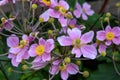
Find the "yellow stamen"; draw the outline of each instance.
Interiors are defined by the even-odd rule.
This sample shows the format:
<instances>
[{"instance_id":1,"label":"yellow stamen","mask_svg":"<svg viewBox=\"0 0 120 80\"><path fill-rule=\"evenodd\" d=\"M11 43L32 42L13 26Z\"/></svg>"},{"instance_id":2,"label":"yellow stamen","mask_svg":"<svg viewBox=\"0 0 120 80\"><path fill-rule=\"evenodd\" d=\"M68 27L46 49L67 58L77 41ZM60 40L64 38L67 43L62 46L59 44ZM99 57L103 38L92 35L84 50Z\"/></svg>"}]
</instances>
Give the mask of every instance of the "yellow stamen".
<instances>
[{"instance_id":1,"label":"yellow stamen","mask_svg":"<svg viewBox=\"0 0 120 80\"><path fill-rule=\"evenodd\" d=\"M22 48L28 44L28 41L26 40L21 40L20 43L19 47Z\"/></svg>"},{"instance_id":2,"label":"yellow stamen","mask_svg":"<svg viewBox=\"0 0 120 80\"><path fill-rule=\"evenodd\" d=\"M42 1L46 6L50 6L51 3L50 0L42 0Z\"/></svg>"},{"instance_id":3,"label":"yellow stamen","mask_svg":"<svg viewBox=\"0 0 120 80\"><path fill-rule=\"evenodd\" d=\"M42 45L38 45L40 46L37 46L35 50L37 55L39 55L39 56L43 54L45 50L45 47Z\"/></svg>"},{"instance_id":4,"label":"yellow stamen","mask_svg":"<svg viewBox=\"0 0 120 80\"><path fill-rule=\"evenodd\" d=\"M67 65L61 65L63 66L59 66L59 70L62 71L63 71L67 69Z\"/></svg>"},{"instance_id":5,"label":"yellow stamen","mask_svg":"<svg viewBox=\"0 0 120 80\"><path fill-rule=\"evenodd\" d=\"M108 32L106 35L106 39L108 40L112 40L115 36L113 32Z\"/></svg>"}]
</instances>

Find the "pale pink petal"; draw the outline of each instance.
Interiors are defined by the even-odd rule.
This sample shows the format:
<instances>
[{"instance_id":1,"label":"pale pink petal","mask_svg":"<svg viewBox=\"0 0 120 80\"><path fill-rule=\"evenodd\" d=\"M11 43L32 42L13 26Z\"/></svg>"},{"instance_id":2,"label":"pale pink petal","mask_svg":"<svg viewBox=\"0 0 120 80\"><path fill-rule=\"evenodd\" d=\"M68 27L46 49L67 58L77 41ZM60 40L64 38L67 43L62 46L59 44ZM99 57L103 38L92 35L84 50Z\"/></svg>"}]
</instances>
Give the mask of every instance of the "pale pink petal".
<instances>
[{"instance_id":1,"label":"pale pink petal","mask_svg":"<svg viewBox=\"0 0 120 80\"><path fill-rule=\"evenodd\" d=\"M7 38L7 45L10 47L14 47L18 46L19 42L19 38L15 35L14 34L12 35L11 36Z\"/></svg>"},{"instance_id":2,"label":"pale pink petal","mask_svg":"<svg viewBox=\"0 0 120 80\"><path fill-rule=\"evenodd\" d=\"M64 71L61 71L61 77L63 80L67 80L68 78L68 73L65 69Z\"/></svg>"},{"instance_id":3,"label":"pale pink petal","mask_svg":"<svg viewBox=\"0 0 120 80\"><path fill-rule=\"evenodd\" d=\"M40 62L42 58L41 56L37 56L33 61L33 63L38 62Z\"/></svg>"},{"instance_id":4,"label":"pale pink petal","mask_svg":"<svg viewBox=\"0 0 120 80\"><path fill-rule=\"evenodd\" d=\"M8 3L8 0L4 0L0 1L0 6L2 6Z\"/></svg>"},{"instance_id":5,"label":"pale pink petal","mask_svg":"<svg viewBox=\"0 0 120 80\"><path fill-rule=\"evenodd\" d=\"M11 62L13 66L18 67L18 66L20 62L16 62L16 58L12 58Z\"/></svg>"},{"instance_id":6,"label":"pale pink petal","mask_svg":"<svg viewBox=\"0 0 120 80\"><path fill-rule=\"evenodd\" d=\"M50 18L48 11L49 13L49 9L43 13L39 16L39 18L43 18L45 22L49 20L49 16Z\"/></svg>"},{"instance_id":7,"label":"pale pink petal","mask_svg":"<svg viewBox=\"0 0 120 80\"><path fill-rule=\"evenodd\" d=\"M28 40L28 36L27 35L23 35L22 38L24 40Z\"/></svg>"},{"instance_id":8,"label":"pale pink petal","mask_svg":"<svg viewBox=\"0 0 120 80\"><path fill-rule=\"evenodd\" d=\"M99 47L98 51L100 52L98 53L106 52L106 50L107 46L104 44L100 44Z\"/></svg>"},{"instance_id":9,"label":"pale pink petal","mask_svg":"<svg viewBox=\"0 0 120 80\"><path fill-rule=\"evenodd\" d=\"M50 53L43 53L42 57L42 61L46 62L44 61L50 61L51 58Z\"/></svg>"},{"instance_id":10,"label":"pale pink petal","mask_svg":"<svg viewBox=\"0 0 120 80\"><path fill-rule=\"evenodd\" d=\"M38 70L43 68L49 63L40 61L38 62L36 62L32 63L32 67L31 68L35 70Z\"/></svg>"},{"instance_id":11,"label":"pale pink petal","mask_svg":"<svg viewBox=\"0 0 120 80\"><path fill-rule=\"evenodd\" d=\"M95 47L92 45L83 45L85 46L81 46L81 51L84 57L92 59L95 59L97 55L97 51Z\"/></svg>"},{"instance_id":12,"label":"pale pink petal","mask_svg":"<svg viewBox=\"0 0 120 80\"><path fill-rule=\"evenodd\" d=\"M94 32L92 31L90 31L86 33L81 36L81 39L80 39L82 43L90 43L92 40L94 36Z\"/></svg>"},{"instance_id":13,"label":"pale pink petal","mask_svg":"<svg viewBox=\"0 0 120 80\"><path fill-rule=\"evenodd\" d=\"M87 20L88 18L85 13L82 13L82 18L83 20Z\"/></svg>"},{"instance_id":14,"label":"pale pink petal","mask_svg":"<svg viewBox=\"0 0 120 80\"><path fill-rule=\"evenodd\" d=\"M55 18L59 18L60 17L60 13L59 12L54 10L55 9L49 9L48 13L51 17Z\"/></svg>"},{"instance_id":15,"label":"pale pink petal","mask_svg":"<svg viewBox=\"0 0 120 80\"><path fill-rule=\"evenodd\" d=\"M50 53L54 48L54 40L52 39L48 39L45 44L45 52Z\"/></svg>"},{"instance_id":16,"label":"pale pink petal","mask_svg":"<svg viewBox=\"0 0 120 80\"><path fill-rule=\"evenodd\" d=\"M77 39L81 37L81 31L77 28L73 28L72 30L70 29L67 30L67 32L71 39L73 40Z\"/></svg>"},{"instance_id":17,"label":"pale pink petal","mask_svg":"<svg viewBox=\"0 0 120 80\"><path fill-rule=\"evenodd\" d=\"M79 58L79 56L80 58L82 54L79 48L75 47L72 49L72 54L75 54L75 57Z\"/></svg>"},{"instance_id":18,"label":"pale pink petal","mask_svg":"<svg viewBox=\"0 0 120 80\"><path fill-rule=\"evenodd\" d=\"M58 64L62 61L60 60L55 60L55 62L54 60L52 64L55 65L60 65Z\"/></svg>"},{"instance_id":19,"label":"pale pink petal","mask_svg":"<svg viewBox=\"0 0 120 80\"><path fill-rule=\"evenodd\" d=\"M116 37L112 40L114 44L119 45L120 43L120 37Z\"/></svg>"},{"instance_id":20,"label":"pale pink petal","mask_svg":"<svg viewBox=\"0 0 120 80\"><path fill-rule=\"evenodd\" d=\"M110 26L111 25L107 25L105 29L106 32L110 32L112 30Z\"/></svg>"},{"instance_id":21,"label":"pale pink petal","mask_svg":"<svg viewBox=\"0 0 120 80\"><path fill-rule=\"evenodd\" d=\"M59 70L59 66L55 65L52 65L50 68L49 73L53 75L54 75L58 74Z\"/></svg>"},{"instance_id":22,"label":"pale pink petal","mask_svg":"<svg viewBox=\"0 0 120 80\"><path fill-rule=\"evenodd\" d=\"M86 2L84 3L83 4L83 9L86 9L87 10L91 8L91 5Z\"/></svg>"},{"instance_id":23,"label":"pale pink petal","mask_svg":"<svg viewBox=\"0 0 120 80\"><path fill-rule=\"evenodd\" d=\"M79 68L76 64L72 63L71 63L67 65L67 72L70 74L77 74L79 70Z\"/></svg>"},{"instance_id":24,"label":"pale pink petal","mask_svg":"<svg viewBox=\"0 0 120 80\"><path fill-rule=\"evenodd\" d=\"M42 38L40 38L39 41L39 45L45 45L45 40Z\"/></svg>"},{"instance_id":25,"label":"pale pink petal","mask_svg":"<svg viewBox=\"0 0 120 80\"><path fill-rule=\"evenodd\" d=\"M60 18L58 20L60 23L62 27L68 26L67 25L67 19L64 18L64 16L60 16Z\"/></svg>"},{"instance_id":26,"label":"pale pink petal","mask_svg":"<svg viewBox=\"0 0 120 80\"><path fill-rule=\"evenodd\" d=\"M106 38L106 32L104 31L98 31L97 34L97 39L101 41L104 41Z\"/></svg>"},{"instance_id":27,"label":"pale pink petal","mask_svg":"<svg viewBox=\"0 0 120 80\"><path fill-rule=\"evenodd\" d=\"M11 48L10 47L9 52L13 54L18 54L21 50L21 48L17 47L13 48Z\"/></svg>"},{"instance_id":28,"label":"pale pink petal","mask_svg":"<svg viewBox=\"0 0 120 80\"><path fill-rule=\"evenodd\" d=\"M104 43L108 46L110 46L112 42L111 40L108 40Z\"/></svg>"},{"instance_id":29,"label":"pale pink petal","mask_svg":"<svg viewBox=\"0 0 120 80\"><path fill-rule=\"evenodd\" d=\"M90 16L92 16L94 13L94 11L90 9L85 12L85 13Z\"/></svg>"},{"instance_id":30,"label":"pale pink petal","mask_svg":"<svg viewBox=\"0 0 120 80\"><path fill-rule=\"evenodd\" d=\"M67 36L60 36L62 37L58 37L57 40L61 46L68 46L72 45L72 40Z\"/></svg>"},{"instance_id":31,"label":"pale pink petal","mask_svg":"<svg viewBox=\"0 0 120 80\"><path fill-rule=\"evenodd\" d=\"M37 55L35 50L38 45L36 44L32 44L28 52L28 53L31 57L35 57Z\"/></svg>"},{"instance_id":32,"label":"pale pink petal","mask_svg":"<svg viewBox=\"0 0 120 80\"><path fill-rule=\"evenodd\" d=\"M61 0L60 2L59 0L59 5L63 7L67 10L69 9L69 7L68 3L63 0Z\"/></svg>"},{"instance_id":33,"label":"pale pink petal","mask_svg":"<svg viewBox=\"0 0 120 80\"><path fill-rule=\"evenodd\" d=\"M118 37L119 35L120 37L120 27L115 27L111 30L114 34L114 35Z\"/></svg>"},{"instance_id":34,"label":"pale pink petal","mask_svg":"<svg viewBox=\"0 0 120 80\"><path fill-rule=\"evenodd\" d=\"M16 56L13 54L9 53L8 56L8 58L14 58Z\"/></svg>"}]
</instances>

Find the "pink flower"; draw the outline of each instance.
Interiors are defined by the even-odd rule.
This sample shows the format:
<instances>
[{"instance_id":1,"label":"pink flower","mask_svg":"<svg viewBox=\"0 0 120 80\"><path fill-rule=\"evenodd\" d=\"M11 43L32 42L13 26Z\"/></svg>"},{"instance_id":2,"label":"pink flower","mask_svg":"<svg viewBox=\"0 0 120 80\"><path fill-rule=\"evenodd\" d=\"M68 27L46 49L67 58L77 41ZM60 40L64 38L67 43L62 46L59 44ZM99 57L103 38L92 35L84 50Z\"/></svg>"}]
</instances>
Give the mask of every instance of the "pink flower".
<instances>
[{"instance_id":1,"label":"pink flower","mask_svg":"<svg viewBox=\"0 0 120 80\"><path fill-rule=\"evenodd\" d=\"M51 59L50 53L54 48L54 43L53 39L49 39L45 41L43 38L40 38L39 40L39 44L32 44L28 52L31 57L35 57L36 55L36 57L33 62L36 62L45 61L43 62L48 61Z\"/></svg>"},{"instance_id":2,"label":"pink flower","mask_svg":"<svg viewBox=\"0 0 120 80\"><path fill-rule=\"evenodd\" d=\"M73 45L74 47L72 50L72 54L75 54L75 57L81 57L81 55L82 55L87 58L94 59L96 58L97 53L96 48L92 45L87 44L90 43L92 41L94 34L94 32L92 31L90 31L82 35L81 36L81 31L77 28L73 28L72 30L70 29L67 30L67 32L69 36L62 36L57 38L57 39L61 46L69 46Z\"/></svg>"},{"instance_id":3,"label":"pink flower","mask_svg":"<svg viewBox=\"0 0 120 80\"><path fill-rule=\"evenodd\" d=\"M84 20L87 20L88 19L87 15L91 16L95 13L94 12L91 8L91 4L90 6L89 4L85 2L84 4L83 2L82 8L78 2L76 4L76 8L73 13L74 13L74 15L78 18L82 16L83 21Z\"/></svg>"},{"instance_id":4,"label":"pink flower","mask_svg":"<svg viewBox=\"0 0 120 80\"><path fill-rule=\"evenodd\" d=\"M108 25L105 30L98 31L97 34L97 39L101 41L105 41L105 43L107 46L111 45L112 42L117 45L119 45L120 43L120 27L114 27L112 28Z\"/></svg>"},{"instance_id":5,"label":"pink flower","mask_svg":"<svg viewBox=\"0 0 120 80\"><path fill-rule=\"evenodd\" d=\"M0 0L0 6L2 6L8 3L10 1L6 0Z\"/></svg>"},{"instance_id":6,"label":"pink flower","mask_svg":"<svg viewBox=\"0 0 120 80\"><path fill-rule=\"evenodd\" d=\"M11 62L12 60L12 65L17 67L20 62L24 59L28 59L29 58L28 51L29 42L28 37L27 35L23 35L22 38L22 39L19 44L19 38L15 35L14 34L12 35L11 36L7 38L7 45L10 47L9 52L9 56L8 57L12 59Z\"/></svg>"},{"instance_id":7,"label":"pink flower","mask_svg":"<svg viewBox=\"0 0 120 80\"><path fill-rule=\"evenodd\" d=\"M70 73L71 74L77 74L79 70L78 66L77 65L73 63L65 64L60 65L60 61L59 60L55 60L57 61L54 61L49 71L51 73L49 74L55 75L59 73L60 70L61 76L61 77L63 80L67 80Z\"/></svg>"}]
</instances>

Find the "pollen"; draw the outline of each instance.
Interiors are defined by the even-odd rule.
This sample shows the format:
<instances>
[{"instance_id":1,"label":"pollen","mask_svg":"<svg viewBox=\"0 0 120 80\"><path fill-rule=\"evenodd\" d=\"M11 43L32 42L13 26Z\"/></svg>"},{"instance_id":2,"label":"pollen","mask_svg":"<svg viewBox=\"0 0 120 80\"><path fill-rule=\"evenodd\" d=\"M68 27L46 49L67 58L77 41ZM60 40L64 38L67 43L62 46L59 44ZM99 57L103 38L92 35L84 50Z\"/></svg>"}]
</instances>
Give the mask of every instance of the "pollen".
<instances>
[{"instance_id":1,"label":"pollen","mask_svg":"<svg viewBox=\"0 0 120 80\"><path fill-rule=\"evenodd\" d=\"M36 54L40 56L41 55L44 53L45 49L46 48L42 45L38 45L40 46L37 46L35 50L36 50Z\"/></svg>"},{"instance_id":2,"label":"pollen","mask_svg":"<svg viewBox=\"0 0 120 80\"><path fill-rule=\"evenodd\" d=\"M67 69L67 65L61 65L63 66L59 66L59 70L62 71L63 71Z\"/></svg>"},{"instance_id":3,"label":"pollen","mask_svg":"<svg viewBox=\"0 0 120 80\"><path fill-rule=\"evenodd\" d=\"M108 32L106 35L106 39L108 40L112 40L115 36L113 32Z\"/></svg>"},{"instance_id":4,"label":"pollen","mask_svg":"<svg viewBox=\"0 0 120 80\"><path fill-rule=\"evenodd\" d=\"M28 41L26 40L21 40L20 43L19 47L22 48L28 44Z\"/></svg>"},{"instance_id":5,"label":"pollen","mask_svg":"<svg viewBox=\"0 0 120 80\"><path fill-rule=\"evenodd\" d=\"M42 0L42 1L46 6L50 6L51 3L50 0Z\"/></svg>"}]
</instances>

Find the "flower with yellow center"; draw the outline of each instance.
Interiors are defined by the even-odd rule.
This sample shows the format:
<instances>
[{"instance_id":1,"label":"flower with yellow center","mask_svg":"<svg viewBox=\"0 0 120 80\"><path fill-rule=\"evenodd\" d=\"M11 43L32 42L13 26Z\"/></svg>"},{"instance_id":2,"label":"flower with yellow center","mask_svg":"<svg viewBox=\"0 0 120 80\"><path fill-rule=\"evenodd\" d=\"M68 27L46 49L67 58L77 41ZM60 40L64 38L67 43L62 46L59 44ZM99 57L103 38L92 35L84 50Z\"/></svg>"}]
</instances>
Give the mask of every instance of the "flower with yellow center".
<instances>
[{"instance_id":1,"label":"flower with yellow center","mask_svg":"<svg viewBox=\"0 0 120 80\"><path fill-rule=\"evenodd\" d=\"M106 37L107 40L112 40L115 36L113 32L107 32Z\"/></svg>"},{"instance_id":2,"label":"flower with yellow center","mask_svg":"<svg viewBox=\"0 0 120 80\"><path fill-rule=\"evenodd\" d=\"M63 66L59 66L59 70L62 71L63 71L67 69L67 65L61 65Z\"/></svg>"},{"instance_id":3,"label":"flower with yellow center","mask_svg":"<svg viewBox=\"0 0 120 80\"><path fill-rule=\"evenodd\" d=\"M50 0L42 0L42 1L46 6L50 6L51 3Z\"/></svg>"},{"instance_id":4,"label":"flower with yellow center","mask_svg":"<svg viewBox=\"0 0 120 80\"><path fill-rule=\"evenodd\" d=\"M63 15L65 15L66 11L66 9L62 6L57 6L56 5L55 10L58 11Z\"/></svg>"},{"instance_id":5,"label":"flower with yellow center","mask_svg":"<svg viewBox=\"0 0 120 80\"><path fill-rule=\"evenodd\" d=\"M78 38L73 41L73 45L79 48L80 48L80 44L81 42L79 38Z\"/></svg>"},{"instance_id":6,"label":"flower with yellow center","mask_svg":"<svg viewBox=\"0 0 120 80\"><path fill-rule=\"evenodd\" d=\"M43 54L45 51L45 47L42 45L38 45L40 46L37 46L35 50L37 55L39 56Z\"/></svg>"}]
</instances>

